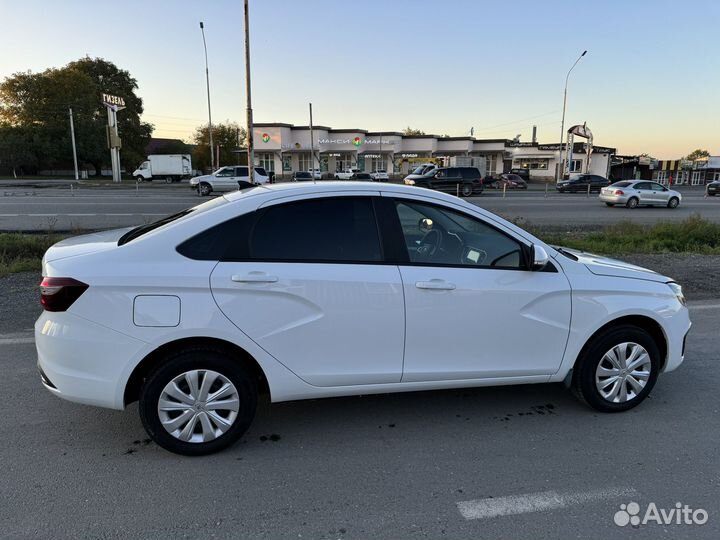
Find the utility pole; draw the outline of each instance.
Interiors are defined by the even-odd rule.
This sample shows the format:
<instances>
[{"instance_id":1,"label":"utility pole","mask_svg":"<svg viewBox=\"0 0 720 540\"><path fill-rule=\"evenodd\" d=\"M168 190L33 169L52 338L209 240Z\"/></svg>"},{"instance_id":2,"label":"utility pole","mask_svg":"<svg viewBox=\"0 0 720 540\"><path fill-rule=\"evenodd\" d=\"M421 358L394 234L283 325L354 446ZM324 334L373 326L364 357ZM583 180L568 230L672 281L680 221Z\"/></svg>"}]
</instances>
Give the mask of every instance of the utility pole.
<instances>
[{"instance_id":1,"label":"utility pole","mask_svg":"<svg viewBox=\"0 0 720 540\"><path fill-rule=\"evenodd\" d=\"M211 161L211 169L215 171L215 162L214 155L215 151L213 143L212 128L210 95L209 82L209 74L207 50L203 23L201 20L200 27L203 41L205 57L206 71L207 102L208 104L208 123L209 145Z\"/></svg>"},{"instance_id":2,"label":"utility pole","mask_svg":"<svg viewBox=\"0 0 720 540\"><path fill-rule=\"evenodd\" d=\"M248 170L250 174L250 178L253 183L255 179L254 162L254 147L253 120L251 96L250 54L249 23L249 11L248 0L244 0L245 43L246 77L247 114L248 158Z\"/></svg>"},{"instance_id":3,"label":"utility pole","mask_svg":"<svg viewBox=\"0 0 720 540\"><path fill-rule=\"evenodd\" d=\"M75 137L74 128L73 113L72 108L69 108L69 116L71 135L74 165L75 181L79 180L78 166Z\"/></svg>"},{"instance_id":4,"label":"utility pole","mask_svg":"<svg viewBox=\"0 0 720 540\"><path fill-rule=\"evenodd\" d=\"M567 94L567 87L570 74L579 61L587 54L587 50L584 50L569 70L566 77L565 83L563 103L563 108L561 126L561 131L559 157L558 169L556 172L556 184L559 180L559 178L564 177L565 167L565 159L563 156L563 146L564 128Z\"/></svg>"}]
</instances>

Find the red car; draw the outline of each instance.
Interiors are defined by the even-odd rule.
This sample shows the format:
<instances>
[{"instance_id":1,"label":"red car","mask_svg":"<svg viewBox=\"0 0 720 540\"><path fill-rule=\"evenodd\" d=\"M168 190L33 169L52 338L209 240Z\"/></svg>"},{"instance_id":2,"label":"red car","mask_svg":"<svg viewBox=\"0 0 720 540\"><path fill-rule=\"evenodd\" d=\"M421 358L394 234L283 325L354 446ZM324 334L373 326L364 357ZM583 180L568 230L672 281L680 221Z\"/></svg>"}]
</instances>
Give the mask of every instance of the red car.
<instances>
[{"instance_id":1,"label":"red car","mask_svg":"<svg viewBox=\"0 0 720 540\"><path fill-rule=\"evenodd\" d=\"M508 173L506 174L501 174L493 183L493 187L497 189L501 189L504 187L507 189L527 189L527 183L524 179L519 176L515 174Z\"/></svg>"}]
</instances>

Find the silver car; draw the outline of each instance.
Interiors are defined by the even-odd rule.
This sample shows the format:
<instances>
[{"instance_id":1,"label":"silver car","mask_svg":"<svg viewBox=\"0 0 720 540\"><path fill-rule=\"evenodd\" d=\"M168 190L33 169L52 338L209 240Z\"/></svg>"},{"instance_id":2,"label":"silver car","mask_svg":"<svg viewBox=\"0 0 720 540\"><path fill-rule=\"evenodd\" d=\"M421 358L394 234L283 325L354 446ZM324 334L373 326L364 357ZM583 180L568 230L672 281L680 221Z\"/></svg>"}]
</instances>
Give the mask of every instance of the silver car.
<instances>
[{"instance_id":1,"label":"silver car","mask_svg":"<svg viewBox=\"0 0 720 540\"><path fill-rule=\"evenodd\" d=\"M659 183L641 180L629 180L627 181L620 181L601 189L599 199L608 206L624 205L630 208L635 208L640 205L651 206L664 206L670 208L676 208L680 203L682 199L681 193L667 188Z\"/></svg>"}]
</instances>

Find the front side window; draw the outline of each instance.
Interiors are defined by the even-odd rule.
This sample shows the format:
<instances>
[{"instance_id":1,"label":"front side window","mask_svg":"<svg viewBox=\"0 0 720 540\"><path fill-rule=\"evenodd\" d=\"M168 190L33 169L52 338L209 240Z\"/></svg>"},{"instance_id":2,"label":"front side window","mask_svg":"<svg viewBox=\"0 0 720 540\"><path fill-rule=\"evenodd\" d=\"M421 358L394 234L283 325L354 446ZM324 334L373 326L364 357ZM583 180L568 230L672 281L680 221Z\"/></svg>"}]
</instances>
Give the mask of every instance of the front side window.
<instances>
[{"instance_id":1,"label":"front side window","mask_svg":"<svg viewBox=\"0 0 720 540\"><path fill-rule=\"evenodd\" d=\"M263 211L254 228L250 245L250 259L272 261L373 263L382 261L381 245L371 198L346 197L342 198L328 198L300 201L270 207Z\"/></svg>"},{"instance_id":2,"label":"front side window","mask_svg":"<svg viewBox=\"0 0 720 540\"><path fill-rule=\"evenodd\" d=\"M235 172L234 173L234 168L230 167L224 167L215 172L215 176L218 177L230 177L234 176Z\"/></svg>"},{"instance_id":3,"label":"front side window","mask_svg":"<svg viewBox=\"0 0 720 540\"><path fill-rule=\"evenodd\" d=\"M411 201L397 200L395 204L410 262L416 264L502 268L518 269L525 268L522 244L478 219L450 209L433 205Z\"/></svg>"}]
</instances>

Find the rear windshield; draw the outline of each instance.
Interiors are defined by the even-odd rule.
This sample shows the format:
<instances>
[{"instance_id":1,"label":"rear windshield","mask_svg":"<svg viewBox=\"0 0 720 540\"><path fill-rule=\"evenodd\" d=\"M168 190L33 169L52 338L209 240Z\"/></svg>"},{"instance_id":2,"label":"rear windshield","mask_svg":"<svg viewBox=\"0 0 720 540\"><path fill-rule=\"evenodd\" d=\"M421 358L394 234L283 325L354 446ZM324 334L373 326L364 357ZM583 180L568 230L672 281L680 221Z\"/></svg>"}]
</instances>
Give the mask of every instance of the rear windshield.
<instances>
[{"instance_id":1,"label":"rear windshield","mask_svg":"<svg viewBox=\"0 0 720 540\"><path fill-rule=\"evenodd\" d=\"M627 181L621 181L613 184L614 187L629 187L632 183L633 182Z\"/></svg>"},{"instance_id":2,"label":"rear windshield","mask_svg":"<svg viewBox=\"0 0 720 540\"><path fill-rule=\"evenodd\" d=\"M192 214L193 215L207 211L227 203L227 199L221 196L191 208L186 209L174 214L162 218L154 222L136 227L124 234L118 241L118 246L121 246L147 233L157 229L167 224L178 221ZM256 186L241 191L245 192L255 188Z\"/></svg>"}]
</instances>

